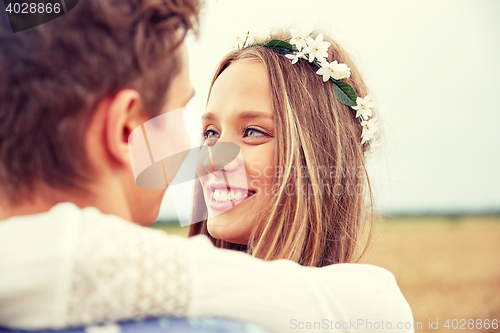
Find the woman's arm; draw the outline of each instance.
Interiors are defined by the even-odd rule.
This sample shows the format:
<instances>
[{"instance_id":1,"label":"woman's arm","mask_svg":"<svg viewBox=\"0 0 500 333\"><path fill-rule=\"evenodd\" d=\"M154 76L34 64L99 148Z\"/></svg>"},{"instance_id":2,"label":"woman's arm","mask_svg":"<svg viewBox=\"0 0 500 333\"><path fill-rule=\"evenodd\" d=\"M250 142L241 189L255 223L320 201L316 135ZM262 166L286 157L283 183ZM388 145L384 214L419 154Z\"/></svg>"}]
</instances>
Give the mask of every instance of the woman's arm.
<instances>
[{"instance_id":1,"label":"woman's arm","mask_svg":"<svg viewBox=\"0 0 500 333\"><path fill-rule=\"evenodd\" d=\"M259 260L244 253L215 248L205 236L196 236L188 239L141 227L109 215L104 220L87 216L82 223L74 273L68 316L68 325L81 325L105 321L114 321L152 316L225 317L240 321L254 323L273 332L337 332L380 331L381 322L390 321L395 329L398 322L413 321L411 311L400 291L392 274L384 269L369 265L343 264L322 268L303 267L292 261L280 260L269 262ZM395 332L413 332L409 330L390 329ZM360 324L372 322L372 327ZM95 214L87 210L85 214Z\"/></svg>"},{"instance_id":2,"label":"woman's arm","mask_svg":"<svg viewBox=\"0 0 500 333\"><path fill-rule=\"evenodd\" d=\"M203 236L197 236L185 242L179 239L179 247L188 246L192 279L192 297L189 309L189 316L221 316L254 323L274 332L295 332L299 331L330 332L381 332L391 326L391 332L413 332L413 328L405 329L413 320L411 309L401 293L393 275L385 269L371 265L351 264L340 264L322 268L303 267L291 261L283 260L268 262L262 261L240 252L217 249Z\"/></svg>"}]
</instances>

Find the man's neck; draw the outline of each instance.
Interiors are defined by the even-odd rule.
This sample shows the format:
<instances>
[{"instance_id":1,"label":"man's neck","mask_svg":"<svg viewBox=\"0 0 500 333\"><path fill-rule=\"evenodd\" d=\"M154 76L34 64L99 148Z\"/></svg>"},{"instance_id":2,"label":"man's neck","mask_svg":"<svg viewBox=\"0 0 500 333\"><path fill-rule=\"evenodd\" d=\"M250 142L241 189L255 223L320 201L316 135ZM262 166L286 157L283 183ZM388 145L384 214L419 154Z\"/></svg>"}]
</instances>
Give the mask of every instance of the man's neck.
<instances>
[{"instance_id":1,"label":"man's neck","mask_svg":"<svg viewBox=\"0 0 500 333\"><path fill-rule=\"evenodd\" d=\"M102 192L74 190L75 191L61 190L45 187L40 187L27 199L14 204L3 200L0 203L0 221L17 216L23 216L43 213L48 211L58 203L66 202L70 202L81 208L90 207L98 208L102 213L115 215L131 221L131 215L127 204L125 198L116 193L102 193ZM95 194L100 192L100 195Z\"/></svg>"}]
</instances>

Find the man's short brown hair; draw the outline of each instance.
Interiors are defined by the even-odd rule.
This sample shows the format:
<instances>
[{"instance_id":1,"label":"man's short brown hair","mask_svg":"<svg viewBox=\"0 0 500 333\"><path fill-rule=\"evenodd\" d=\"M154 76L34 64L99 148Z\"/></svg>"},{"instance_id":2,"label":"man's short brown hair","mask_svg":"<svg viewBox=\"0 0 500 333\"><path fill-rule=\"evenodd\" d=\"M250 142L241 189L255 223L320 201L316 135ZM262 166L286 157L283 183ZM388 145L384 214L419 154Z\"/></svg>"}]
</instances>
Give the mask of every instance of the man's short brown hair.
<instances>
[{"instance_id":1,"label":"man's short brown hair","mask_svg":"<svg viewBox=\"0 0 500 333\"><path fill-rule=\"evenodd\" d=\"M134 88L141 94L144 110L151 116L157 115L165 101L165 96L171 81L180 69L174 52L190 29L196 30L199 11L199 0L82 0L74 9L61 17L42 25L15 34L6 30L5 25L0 25L0 191L6 199L13 202L30 193L38 182L57 188L78 188L80 183L89 179L89 169L84 147L84 137L92 112L101 100L125 88Z\"/></svg>"}]
</instances>

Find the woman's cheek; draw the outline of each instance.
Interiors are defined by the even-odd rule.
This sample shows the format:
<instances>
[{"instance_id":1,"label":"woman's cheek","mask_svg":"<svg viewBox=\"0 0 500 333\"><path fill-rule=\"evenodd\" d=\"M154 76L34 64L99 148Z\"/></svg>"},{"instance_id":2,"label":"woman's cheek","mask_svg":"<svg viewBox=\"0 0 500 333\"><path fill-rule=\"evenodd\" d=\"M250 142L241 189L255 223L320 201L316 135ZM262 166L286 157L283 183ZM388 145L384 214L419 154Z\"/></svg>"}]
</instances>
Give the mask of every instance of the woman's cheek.
<instances>
[{"instance_id":1,"label":"woman's cheek","mask_svg":"<svg viewBox=\"0 0 500 333\"><path fill-rule=\"evenodd\" d=\"M260 166L260 162L252 162L249 167L252 177L256 178L260 178L261 176Z\"/></svg>"},{"instance_id":2,"label":"woman's cheek","mask_svg":"<svg viewBox=\"0 0 500 333\"><path fill-rule=\"evenodd\" d=\"M263 174L266 179L272 179L273 177L273 166L271 165L267 165L263 170Z\"/></svg>"}]
</instances>

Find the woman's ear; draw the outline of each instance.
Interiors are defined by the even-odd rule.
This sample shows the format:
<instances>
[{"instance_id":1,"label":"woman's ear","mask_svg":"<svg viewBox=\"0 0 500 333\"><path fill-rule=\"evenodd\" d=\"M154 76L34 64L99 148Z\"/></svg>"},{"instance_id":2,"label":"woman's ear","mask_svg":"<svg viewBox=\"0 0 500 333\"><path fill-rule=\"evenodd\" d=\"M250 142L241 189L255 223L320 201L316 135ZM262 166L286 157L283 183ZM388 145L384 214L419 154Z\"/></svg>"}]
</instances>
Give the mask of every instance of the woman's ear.
<instances>
[{"instance_id":1,"label":"woman's ear","mask_svg":"<svg viewBox=\"0 0 500 333\"><path fill-rule=\"evenodd\" d=\"M105 134L104 136L110 157L116 162L123 166L130 166L130 162L128 142L128 137L132 131L146 121L145 117L141 116L141 96L136 90L129 89L122 90L116 94L109 104L106 122L104 128Z\"/></svg>"}]
</instances>

